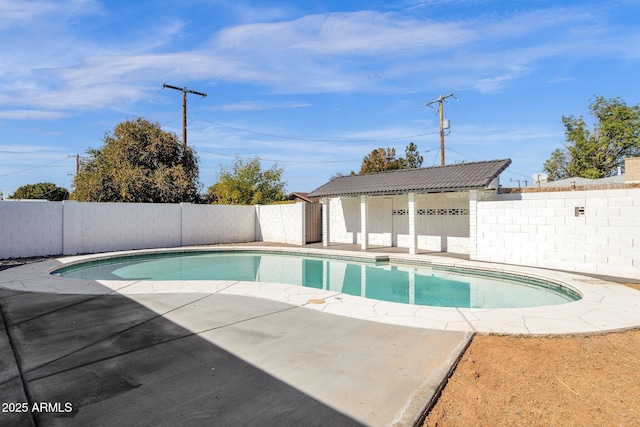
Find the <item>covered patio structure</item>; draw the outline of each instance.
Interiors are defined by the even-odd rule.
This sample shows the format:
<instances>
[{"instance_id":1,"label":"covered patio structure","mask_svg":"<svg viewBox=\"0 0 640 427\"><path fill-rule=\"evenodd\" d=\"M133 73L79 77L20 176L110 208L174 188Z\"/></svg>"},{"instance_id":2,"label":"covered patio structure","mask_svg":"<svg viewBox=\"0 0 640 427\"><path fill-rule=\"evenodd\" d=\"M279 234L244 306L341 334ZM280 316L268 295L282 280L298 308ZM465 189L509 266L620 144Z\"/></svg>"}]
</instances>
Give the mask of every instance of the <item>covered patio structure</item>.
<instances>
[{"instance_id":1,"label":"covered patio structure","mask_svg":"<svg viewBox=\"0 0 640 427\"><path fill-rule=\"evenodd\" d=\"M320 197L323 205L322 217L323 247L333 243L359 244L364 251L372 245L409 248L409 254L416 254L419 249L441 252L469 254L473 260L475 256L475 209L477 201L494 198L499 188L499 176L511 163L511 159L504 159L413 169L407 169L338 177L321 186L308 195L312 197Z\"/></svg>"}]
</instances>

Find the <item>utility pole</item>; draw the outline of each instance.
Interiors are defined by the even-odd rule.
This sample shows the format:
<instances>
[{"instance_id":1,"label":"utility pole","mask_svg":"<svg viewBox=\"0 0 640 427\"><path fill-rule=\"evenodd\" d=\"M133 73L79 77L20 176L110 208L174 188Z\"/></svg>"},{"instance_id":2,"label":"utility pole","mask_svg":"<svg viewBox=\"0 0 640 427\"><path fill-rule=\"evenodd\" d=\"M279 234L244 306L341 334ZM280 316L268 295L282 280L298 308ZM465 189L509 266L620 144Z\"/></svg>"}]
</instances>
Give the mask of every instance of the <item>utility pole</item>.
<instances>
[{"instance_id":1,"label":"utility pole","mask_svg":"<svg viewBox=\"0 0 640 427\"><path fill-rule=\"evenodd\" d=\"M433 108L433 103L439 103L439 111L440 133L440 141L441 161L441 165L444 166L445 164L444 141L444 130L445 130L444 126L443 103L446 98L452 97L457 100L453 93L446 96L441 95L436 99L429 102L423 105Z\"/></svg>"},{"instance_id":2,"label":"utility pole","mask_svg":"<svg viewBox=\"0 0 640 427\"><path fill-rule=\"evenodd\" d=\"M80 155L78 154L74 155L67 155L68 158L72 158L75 157L76 161L76 176L78 175L80 167Z\"/></svg>"},{"instance_id":3,"label":"utility pole","mask_svg":"<svg viewBox=\"0 0 640 427\"><path fill-rule=\"evenodd\" d=\"M182 92L183 120L183 130L182 134L183 144L183 152L186 151L187 143L187 93L197 94L203 98L207 96L207 94L193 90L185 88L185 87L181 88L163 83L163 89L168 88L181 91Z\"/></svg>"}]
</instances>

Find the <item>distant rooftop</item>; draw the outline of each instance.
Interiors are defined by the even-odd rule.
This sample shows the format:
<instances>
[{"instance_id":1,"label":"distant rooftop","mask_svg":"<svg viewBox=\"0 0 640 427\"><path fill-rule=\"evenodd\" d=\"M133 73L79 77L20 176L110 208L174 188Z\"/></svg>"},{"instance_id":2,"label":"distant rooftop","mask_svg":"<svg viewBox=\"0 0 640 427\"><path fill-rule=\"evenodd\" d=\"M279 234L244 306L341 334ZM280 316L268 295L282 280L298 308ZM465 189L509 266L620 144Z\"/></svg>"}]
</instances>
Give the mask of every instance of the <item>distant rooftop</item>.
<instances>
[{"instance_id":1,"label":"distant rooftop","mask_svg":"<svg viewBox=\"0 0 640 427\"><path fill-rule=\"evenodd\" d=\"M423 168L395 170L376 173L344 176L333 179L310 193L309 197L320 197L399 194L411 192L422 192L420 193L451 191L459 191L488 188L491 183L511 164L511 159L496 160L465 163Z\"/></svg>"},{"instance_id":2,"label":"distant rooftop","mask_svg":"<svg viewBox=\"0 0 640 427\"><path fill-rule=\"evenodd\" d=\"M625 174L621 174L599 179L593 179L578 177L572 177L554 181L549 181L542 183L540 183L539 187L564 187L583 186L587 186L603 184L616 184L618 183L623 184L625 181ZM537 187L538 183L533 186Z\"/></svg>"}]
</instances>

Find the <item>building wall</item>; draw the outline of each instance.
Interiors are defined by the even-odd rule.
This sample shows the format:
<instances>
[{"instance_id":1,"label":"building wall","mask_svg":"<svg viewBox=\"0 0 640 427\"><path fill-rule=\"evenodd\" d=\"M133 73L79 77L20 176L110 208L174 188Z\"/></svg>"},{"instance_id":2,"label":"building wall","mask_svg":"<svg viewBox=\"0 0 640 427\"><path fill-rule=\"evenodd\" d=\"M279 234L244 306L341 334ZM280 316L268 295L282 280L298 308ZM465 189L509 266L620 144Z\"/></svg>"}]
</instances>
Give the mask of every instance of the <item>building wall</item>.
<instances>
[{"instance_id":1,"label":"building wall","mask_svg":"<svg viewBox=\"0 0 640 427\"><path fill-rule=\"evenodd\" d=\"M329 221L330 229L331 242L352 244L359 243L360 227L360 199L356 197L342 197L338 198L333 198L329 199L330 209Z\"/></svg>"},{"instance_id":2,"label":"building wall","mask_svg":"<svg viewBox=\"0 0 640 427\"><path fill-rule=\"evenodd\" d=\"M611 190L575 191L500 195L498 201L478 201L477 206L477 260L524 265L640 279L640 189L617 189Z\"/></svg>"},{"instance_id":3,"label":"building wall","mask_svg":"<svg viewBox=\"0 0 640 427\"><path fill-rule=\"evenodd\" d=\"M417 204L416 227L419 250L425 250L469 254L469 202L467 193L460 193L422 194L417 195ZM368 213L367 224L370 245L379 246L409 247L408 196L372 196L367 199L367 209ZM355 244L361 243L361 221L360 198L355 197L330 198L330 228L331 242Z\"/></svg>"}]
</instances>

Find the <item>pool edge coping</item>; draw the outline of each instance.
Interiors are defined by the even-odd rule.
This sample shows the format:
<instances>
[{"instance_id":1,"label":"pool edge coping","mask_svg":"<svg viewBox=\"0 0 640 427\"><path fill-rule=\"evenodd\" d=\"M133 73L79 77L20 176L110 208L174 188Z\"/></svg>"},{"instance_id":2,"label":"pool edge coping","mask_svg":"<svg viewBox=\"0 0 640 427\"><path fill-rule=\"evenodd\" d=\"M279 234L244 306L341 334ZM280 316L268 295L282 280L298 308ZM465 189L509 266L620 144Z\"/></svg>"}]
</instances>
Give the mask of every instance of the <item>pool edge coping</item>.
<instances>
[{"instance_id":1,"label":"pool edge coping","mask_svg":"<svg viewBox=\"0 0 640 427\"><path fill-rule=\"evenodd\" d=\"M65 265L108 258L159 253L210 252L225 252L284 253L302 255L328 256L332 258L364 260L372 262L385 261L392 263L457 268L529 277L552 282L576 291L582 295L581 300L553 306L521 308L483 309L418 306L374 300L324 290L300 291L299 286L256 282L236 282L208 292L272 299L306 308L353 318L413 327L470 332L530 335L555 335L599 333L640 327L640 292L622 285L573 273L530 267L465 260L441 256L377 253L297 247L227 245L221 246L195 246L119 251L54 258L60 265L37 269L37 263L0 271L0 287L31 292L65 293L56 287L60 280L69 280L52 276L50 272ZM110 289L108 293L115 292L126 295L139 285L136 281L109 281L123 286L110 286L104 282L85 281ZM202 287L186 281L180 281L180 286L170 292L205 292ZM311 304L309 295L322 296L324 304ZM258 290L248 291L246 283L258 284ZM159 282L148 281L144 284L162 288ZM24 273L17 270L29 266ZM170 291L164 290L151 293L165 293Z\"/></svg>"}]
</instances>

